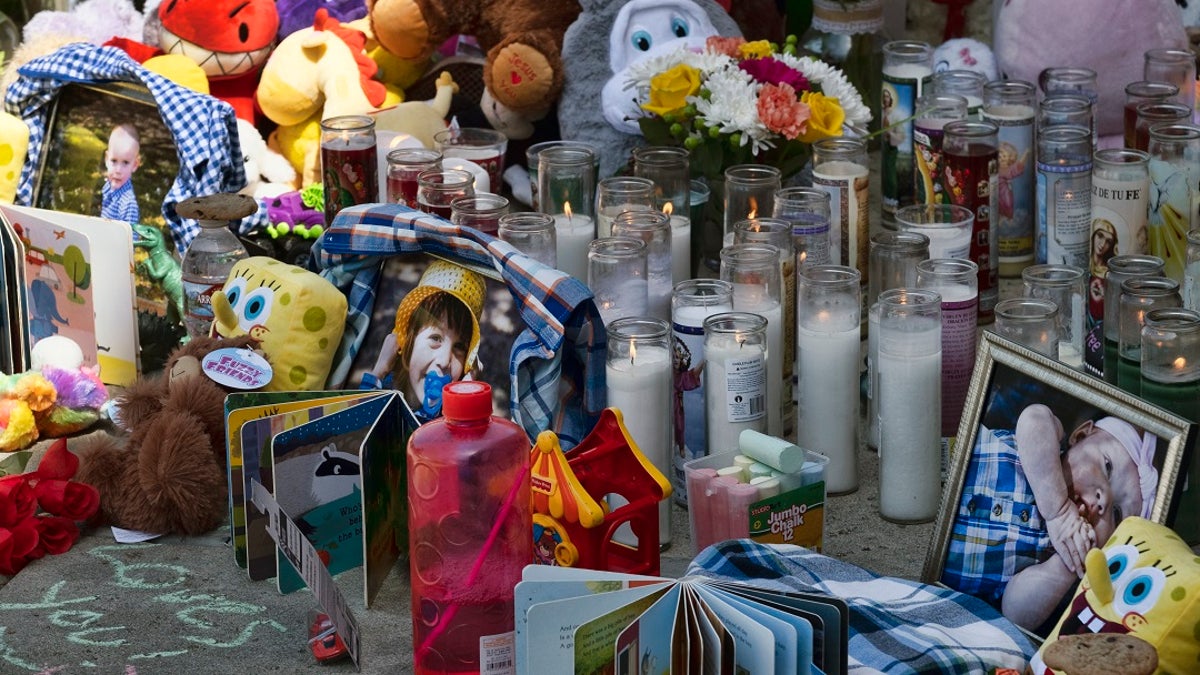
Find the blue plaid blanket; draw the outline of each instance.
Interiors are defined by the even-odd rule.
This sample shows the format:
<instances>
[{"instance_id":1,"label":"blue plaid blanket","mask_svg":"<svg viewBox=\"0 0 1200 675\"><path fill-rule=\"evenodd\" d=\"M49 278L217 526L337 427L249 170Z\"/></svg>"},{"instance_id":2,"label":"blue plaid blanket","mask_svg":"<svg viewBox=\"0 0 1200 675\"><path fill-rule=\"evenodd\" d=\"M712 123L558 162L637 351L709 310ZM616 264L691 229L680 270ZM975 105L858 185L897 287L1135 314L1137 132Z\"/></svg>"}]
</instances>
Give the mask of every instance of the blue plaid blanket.
<instances>
[{"instance_id":1,"label":"blue plaid blanket","mask_svg":"<svg viewBox=\"0 0 1200 675\"><path fill-rule=\"evenodd\" d=\"M792 545L766 545L747 540L731 540L705 548L692 562L686 574L750 583L759 588L833 595L848 603L850 611L848 656L850 673L984 673L992 667L1009 667L1023 671L1037 649L1017 627L984 602L956 591L897 578L884 577L847 563Z\"/></svg>"}]
</instances>

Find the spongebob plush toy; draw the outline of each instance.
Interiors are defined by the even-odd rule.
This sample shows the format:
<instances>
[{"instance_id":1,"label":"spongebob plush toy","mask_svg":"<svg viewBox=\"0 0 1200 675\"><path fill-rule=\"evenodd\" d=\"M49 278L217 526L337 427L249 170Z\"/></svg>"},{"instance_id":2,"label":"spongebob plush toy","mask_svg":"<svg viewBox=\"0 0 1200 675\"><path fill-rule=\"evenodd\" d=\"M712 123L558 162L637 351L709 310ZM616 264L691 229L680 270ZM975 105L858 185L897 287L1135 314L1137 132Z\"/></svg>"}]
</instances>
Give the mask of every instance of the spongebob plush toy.
<instances>
[{"instance_id":1,"label":"spongebob plush toy","mask_svg":"<svg viewBox=\"0 0 1200 675\"><path fill-rule=\"evenodd\" d=\"M1175 673L1196 672L1200 667L1200 559L1173 530L1138 517L1126 517L1103 548L1091 550L1086 559L1086 573L1077 590L1072 603L1031 663L1035 675L1058 672L1045 667L1042 656L1047 647L1061 636L1086 633L1129 633L1154 646L1158 653L1158 672Z\"/></svg>"},{"instance_id":2,"label":"spongebob plush toy","mask_svg":"<svg viewBox=\"0 0 1200 675\"><path fill-rule=\"evenodd\" d=\"M311 390L323 388L343 333L347 307L346 297L332 284L316 274L299 267L266 257L250 257L235 264L222 290L213 294L214 330L221 337L249 335L259 341L258 348L268 356L273 370L272 379L264 389L270 391Z\"/></svg>"}]
</instances>

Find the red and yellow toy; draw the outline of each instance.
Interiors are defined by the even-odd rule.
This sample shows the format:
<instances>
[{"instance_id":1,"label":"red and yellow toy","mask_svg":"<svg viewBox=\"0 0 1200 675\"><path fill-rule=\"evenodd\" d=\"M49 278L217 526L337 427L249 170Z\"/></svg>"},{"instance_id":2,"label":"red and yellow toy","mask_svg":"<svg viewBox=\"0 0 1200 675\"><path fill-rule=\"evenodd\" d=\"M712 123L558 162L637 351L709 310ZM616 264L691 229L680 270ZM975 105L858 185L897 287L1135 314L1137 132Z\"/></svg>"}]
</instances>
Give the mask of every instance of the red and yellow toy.
<instances>
[{"instance_id":1,"label":"red and yellow toy","mask_svg":"<svg viewBox=\"0 0 1200 675\"><path fill-rule=\"evenodd\" d=\"M625 428L620 411L608 407L591 433L576 447L564 454L555 433L548 431L540 433L531 454L531 498L533 509L535 563L657 576L660 570L658 504L672 494L669 482L641 453ZM613 539L619 527L629 525L638 540L634 547ZM605 497L616 494L629 502L612 510Z\"/></svg>"}]
</instances>

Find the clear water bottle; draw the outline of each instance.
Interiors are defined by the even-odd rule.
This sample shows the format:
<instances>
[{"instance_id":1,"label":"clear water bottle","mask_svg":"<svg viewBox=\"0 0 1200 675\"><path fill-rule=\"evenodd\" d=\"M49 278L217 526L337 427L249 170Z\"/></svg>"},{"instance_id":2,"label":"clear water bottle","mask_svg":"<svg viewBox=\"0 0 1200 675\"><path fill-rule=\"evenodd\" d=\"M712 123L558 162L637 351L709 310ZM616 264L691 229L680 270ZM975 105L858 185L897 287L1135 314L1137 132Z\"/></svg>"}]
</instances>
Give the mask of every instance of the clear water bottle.
<instances>
[{"instance_id":1,"label":"clear water bottle","mask_svg":"<svg viewBox=\"0 0 1200 675\"><path fill-rule=\"evenodd\" d=\"M182 280L184 292L184 322L188 337L193 338L208 335L214 317L211 302L212 294L223 287L234 264L248 256L247 251L229 227L229 220L198 220L201 230L188 247L182 259Z\"/></svg>"}]
</instances>

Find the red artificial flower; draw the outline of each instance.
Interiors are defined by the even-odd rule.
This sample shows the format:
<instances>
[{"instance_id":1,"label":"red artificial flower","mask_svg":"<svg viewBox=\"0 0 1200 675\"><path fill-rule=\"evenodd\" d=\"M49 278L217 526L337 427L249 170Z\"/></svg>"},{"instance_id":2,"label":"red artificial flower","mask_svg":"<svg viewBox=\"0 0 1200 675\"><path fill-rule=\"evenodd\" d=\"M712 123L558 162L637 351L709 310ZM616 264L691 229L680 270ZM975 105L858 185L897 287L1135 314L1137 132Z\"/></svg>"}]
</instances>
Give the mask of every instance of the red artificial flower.
<instances>
[{"instance_id":1,"label":"red artificial flower","mask_svg":"<svg viewBox=\"0 0 1200 675\"><path fill-rule=\"evenodd\" d=\"M795 90L789 85L785 83L780 85L765 84L760 90L757 103L757 111L760 119L770 132L779 134L789 140L794 140L806 131L808 120L811 114L809 107L797 99Z\"/></svg>"},{"instance_id":2,"label":"red artificial flower","mask_svg":"<svg viewBox=\"0 0 1200 675\"><path fill-rule=\"evenodd\" d=\"M79 463L78 457L69 451L65 439L60 439L51 445L39 463L37 469L33 473L34 478L42 480L51 479L69 480L74 477L78 469Z\"/></svg>"},{"instance_id":3,"label":"red artificial flower","mask_svg":"<svg viewBox=\"0 0 1200 675\"><path fill-rule=\"evenodd\" d=\"M39 516L35 521L39 535L38 553L56 555L64 553L70 549L78 539L80 535L80 530L74 521L66 517L50 516Z\"/></svg>"},{"instance_id":4,"label":"red artificial flower","mask_svg":"<svg viewBox=\"0 0 1200 675\"><path fill-rule=\"evenodd\" d=\"M35 489L38 503L45 512L74 521L83 521L92 517L99 508L99 492L94 486L74 481L54 479L39 481Z\"/></svg>"},{"instance_id":5,"label":"red artificial flower","mask_svg":"<svg viewBox=\"0 0 1200 675\"><path fill-rule=\"evenodd\" d=\"M35 522L37 518L31 517L23 520L11 528L0 528L0 539L7 539L5 543L0 543L0 574L11 576L20 571L29 561L33 557L38 546L39 534Z\"/></svg>"},{"instance_id":6,"label":"red artificial flower","mask_svg":"<svg viewBox=\"0 0 1200 675\"><path fill-rule=\"evenodd\" d=\"M37 507L36 495L34 489L29 485L25 474L16 474L0 478L0 527L10 528L22 521L31 517L35 514Z\"/></svg>"}]
</instances>

